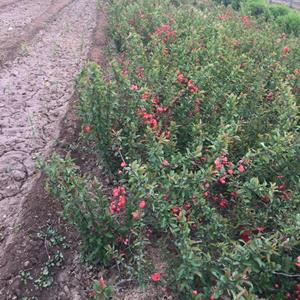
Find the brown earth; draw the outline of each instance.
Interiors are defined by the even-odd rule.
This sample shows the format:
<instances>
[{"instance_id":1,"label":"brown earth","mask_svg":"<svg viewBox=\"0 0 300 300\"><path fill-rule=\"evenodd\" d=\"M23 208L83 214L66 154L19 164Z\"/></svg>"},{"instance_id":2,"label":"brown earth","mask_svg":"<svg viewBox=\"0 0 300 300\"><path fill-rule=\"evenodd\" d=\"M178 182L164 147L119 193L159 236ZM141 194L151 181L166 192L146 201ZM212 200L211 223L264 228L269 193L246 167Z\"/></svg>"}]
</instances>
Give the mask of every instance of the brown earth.
<instances>
[{"instance_id":1,"label":"brown earth","mask_svg":"<svg viewBox=\"0 0 300 300\"><path fill-rule=\"evenodd\" d=\"M89 57L99 61L103 57L95 49L104 45L103 27L105 22L104 13L97 8L97 1L83 0L62 0L36 1L32 0L0 1L0 56L2 60L0 72L0 281L0 299L27 299L24 297L36 297L36 299L86 299L85 289L89 286L89 268L84 272L77 268L82 268L79 262L78 247L78 235L68 227L59 215L60 207L44 190L44 177L36 171L35 164L38 157L46 158L54 149L68 147L69 143L76 141L80 127L78 121L74 116L72 106L76 98L74 94L74 78ZM64 256L62 266L49 268L51 273L47 278L55 278L50 288L37 288L32 280L41 278L42 269L56 251L60 251ZM70 248L64 250L62 246L52 246L47 236L40 236L48 229L53 229L59 235L65 236ZM33 279L26 278L26 274L30 274ZM91 159L91 166L95 164Z\"/></svg>"}]
</instances>

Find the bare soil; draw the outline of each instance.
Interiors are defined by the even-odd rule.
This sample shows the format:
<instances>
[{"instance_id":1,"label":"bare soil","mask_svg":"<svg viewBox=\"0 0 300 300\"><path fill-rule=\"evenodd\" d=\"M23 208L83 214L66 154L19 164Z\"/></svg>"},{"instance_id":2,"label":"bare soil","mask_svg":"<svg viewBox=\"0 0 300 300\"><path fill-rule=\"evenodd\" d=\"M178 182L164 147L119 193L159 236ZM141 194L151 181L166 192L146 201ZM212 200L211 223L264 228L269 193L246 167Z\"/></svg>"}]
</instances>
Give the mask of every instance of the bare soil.
<instances>
[{"instance_id":1,"label":"bare soil","mask_svg":"<svg viewBox=\"0 0 300 300\"><path fill-rule=\"evenodd\" d=\"M30 0L0 1L0 91L0 299L27 299L24 297L36 297L36 299L86 299L89 277L89 268L84 272L77 268L83 268L79 261L78 246L79 241L77 233L71 230L61 218L59 214L60 208L56 201L49 196L44 189L44 177L36 171L35 165L37 158L46 158L54 149L66 147L77 139L80 126L73 112L73 105L76 99L74 92L74 78L88 59L94 57L99 61L103 57L95 49L104 45L103 25L105 21L104 13L97 8L96 0L48 0L38 1ZM42 269L56 250L60 250L64 256L63 266L51 268L51 274L55 279L53 284L48 288L37 288L31 279L26 280L19 274L26 272L35 279L40 277ZM66 238L70 247L66 249L50 248L46 239L38 238L38 234L45 232L48 228L53 228Z\"/></svg>"}]
</instances>

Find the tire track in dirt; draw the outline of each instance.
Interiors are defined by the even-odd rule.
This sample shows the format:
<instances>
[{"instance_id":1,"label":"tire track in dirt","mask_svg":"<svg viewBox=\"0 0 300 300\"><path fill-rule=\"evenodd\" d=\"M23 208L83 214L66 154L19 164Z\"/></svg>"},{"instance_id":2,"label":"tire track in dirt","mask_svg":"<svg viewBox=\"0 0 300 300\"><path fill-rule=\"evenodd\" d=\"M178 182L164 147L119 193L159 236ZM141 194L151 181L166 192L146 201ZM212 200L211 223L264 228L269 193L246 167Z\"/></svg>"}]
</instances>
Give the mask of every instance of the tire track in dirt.
<instances>
[{"instance_id":1,"label":"tire track in dirt","mask_svg":"<svg viewBox=\"0 0 300 300\"><path fill-rule=\"evenodd\" d=\"M92 40L92 34L96 21L96 0L55 1L60 4L49 10L43 16L44 21L35 21L31 31L30 38L39 31L27 48L28 55L16 59L0 72L0 223L2 227L2 233L0 229L0 299L10 299L6 292L11 276L10 265L14 263L15 257L11 250L14 245L15 230L18 226L19 218L23 202L29 191L37 180L35 165L36 158L49 152L59 135L59 124L65 114L73 89L74 77L80 69L87 57ZM48 23L51 18L53 23ZM12 255L6 256L7 252ZM45 30L40 30L46 26Z\"/></svg>"},{"instance_id":2,"label":"tire track in dirt","mask_svg":"<svg viewBox=\"0 0 300 300\"><path fill-rule=\"evenodd\" d=\"M39 15L29 23L23 27L21 31L16 31L8 35L5 40L0 40L0 68L6 65L11 61L21 54L27 54L27 45L33 38L38 32L46 28L47 24L53 21L58 13L72 3L75 0L51 0L51 5L43 13ZM14 18L21 18L23 16L13 15Z\"/></svg>"},{"instance_id":3,"label":"tire track in dirt","mask_svg":"<svg viewBox=\"0 0 300 300\"><path fill-rule=\"evenodd\" d=\"M6 40L11 39L16 33L21 31L23 27L32 22L36 18L44 13L53 2L52 0L22 0L24 1L19 1L10 6L0 9L0 44Z\"/></svg>"},{"instance_id":4,"label":"tire track in dirt","mask_svg":"<svg viewBox=\"0 0 300 300\"><path fill-rule=\"evenodd\" d=\"M0 9L7 7L16 3L22 2L24 0L0 0Z\"/></svg>"}]
</instances>

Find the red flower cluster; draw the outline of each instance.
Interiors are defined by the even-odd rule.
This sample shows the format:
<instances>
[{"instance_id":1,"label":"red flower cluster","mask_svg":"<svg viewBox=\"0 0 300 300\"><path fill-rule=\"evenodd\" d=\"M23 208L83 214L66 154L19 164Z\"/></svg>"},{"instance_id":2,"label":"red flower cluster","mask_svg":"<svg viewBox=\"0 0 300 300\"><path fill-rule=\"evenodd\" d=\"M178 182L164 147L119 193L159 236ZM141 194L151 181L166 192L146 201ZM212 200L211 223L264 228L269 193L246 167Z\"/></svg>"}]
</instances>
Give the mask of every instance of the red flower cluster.
<instances>
[{"instance_id":1,"label":"red flower cluster","mask_svg":"<svg viewBox=\"0 0 300 300\"><path fill-rule=\"evenodd\" d=\"M162 130L158 128L158 121L161 115L169 112L169 108L168 107L164 107L160 105L160 102L157 96L154 96L151 100L153 112L152 113L148 113L145 108L138 108L137 111L137 115L141 118L143 119L144 124L148 125L155 131L156 135L157 138L161 137L165 137L168 141L170 138L170 132L169 130L163 131ZM146 101L150 100L151 94L148 92L144 92L141 96L142 101Z\"/></svg>"},{"instance_id":2,"label":"red flower cluster","mask_svg":"<svg viewBox=\"0 0 300 300\"><path fill-rule=\"evenodd\" d=\"M199 88L194 84L192 80L188 80L187 78L183 77L185 76L181 73L177 75L177 81L182 84L187 84L188 90L189 88L190 93L194 94L198 92L199 90Z\"/></svg>"},{"instance_id":3,"label":"red flower cluster","mask_svg":"<svg viewBox=\"0 0 300 300\"><path fill-rule=\"evenodd\" d=\"M245 230L243 226L240 226L241 233L240 234L240 238L245 242L251 241L250 240L250 235L255 234L261 233L265 231L265 228L263 227L258 227L253 230Z\"/></svg>"},{"instance_id":4,"label":"red flower cluster","mask_svg":"<svg viewBox=\"0 0 300 300\"><path fill-rule=\"evenodd\" d=\"M246 27L249 27L251 25L250 20L248 16L242 16L241 19L243 23Z\"/></svg>"},{"instance_id":5,"label":"red flower cluster","mask_svg":"<svg viewBox=\"0 0 300 300\"><path fill-rule=\"evenodd\" d=\"M135 91L139 90L139 87L137 85L133 84L130 86L130 90Z\"/></svg>"},{"instance_id":6,"label":"red flower cluster","mask_svg":"<svg viewBox=\"0 0 300 300\"><path fill-rule=\"evenodd\" d=\"M157 126L158 122L155 116L152 114L145 113L143 116L144 122L144 123L148 125L153 129L155 129Z\"/></svg>"},{"instance_id":7,"label":"red flower cluster","mask_svg":"<svg viewBox=\"0 0 300 300\"><path fill-rule=\"evenodd\" d=\"M136 70L137 76L140 78L144 78L144 68L142 67L138 67Z\"/></svg>"},{"instance_id":8,"label":"red flower cluster","mask_svg":"<svg viewBox=\"0 0 300 300\"><path fill-rule=\"evenodd\" d=\"M288 200L290 196L289 194L290 193L286 191L286 186L283 182L283 178L285 177L281 176L277 176L276 179L278 180L277 185L278 191L279 189L280 196L282 200Z\"/></svg>"},{"instance_id":9,"label":"red flower cluster","mask_svg":"<svg viewBox=\"0 0 300 300\"><path fill-rule=\"evenodd\" d=\"M294 298L292 299L296 300L300 300L300 283L297 283L295 286L295 288L293 292ZM287 293L286 296L287 300L288 299L292 297L291 293ZM300 261L299 257L298 258Z\"/></svg>"},{"instance_id":10,"label":"red flower cluster","mask_svg":"<svg viewBox=\"0 0 300 300\"><path fill-rule=\"evenodd\" d=\"M233 169L234 165L232 162L228 161L227 155L225 154L223 154L215 160L215 166L218 171L224 170L224 172L222 176L219 180L221 184L225 184L225 178L226 174L231 175L235 174ZM241 159L238 163L238 165L237 169L239 173L244 173L246 169L244 165L246 163L242 160Z\"/></svg>"},{"instance_id":11,"label":"red flower cluster","mask_svg":"<svg viewBox=\"0 0 300 300\"><path fill-rule=\"evenodd\" d=\"M162 24L161 26L156 28L155 33L156 35L160 36L164 36L164 43L167 43L169 39L175 36L176 35L176 31L172 31L171 28L172 27L168 24Z\"/></svg>"},{"instance_id":12,"label":"red flower cluster","mask_svg":"<svg viewBox=\"0 0 300 300\"><path fill-rule=\"evenodd\" d=\"M126 196L126 191L124 187L120 186L115 188L114 187L112 195L114 198L110 204L110 208L109 209L111 214L119 213L121 210L126 204L126 199L125 194Z\"/></svg>"},{"instance_id":13,"label":"red flower cluster","mask_svg":"<svg viewBox=\"0 0 300 300\"><path fill-rule=\"evenodd\" d=\"M189 91L193 94L198 92L199 90L200 89L196 86L194 84L192 80L189 80L187 84L188 86Z\"/></svg>"}]
</instances>

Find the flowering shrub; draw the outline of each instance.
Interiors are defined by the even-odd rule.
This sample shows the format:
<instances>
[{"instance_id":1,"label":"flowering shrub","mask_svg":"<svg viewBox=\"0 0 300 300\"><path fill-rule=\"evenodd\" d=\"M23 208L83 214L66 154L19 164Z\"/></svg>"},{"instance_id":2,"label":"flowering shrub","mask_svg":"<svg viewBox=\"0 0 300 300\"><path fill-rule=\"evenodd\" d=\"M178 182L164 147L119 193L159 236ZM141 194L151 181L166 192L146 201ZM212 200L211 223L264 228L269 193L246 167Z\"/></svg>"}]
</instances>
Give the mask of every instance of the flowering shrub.
<instances>
[{"instance_id":1,"label":"flowering shrub","mask_svg":"<svg viewBox=\"0 0 300 300\"><path fill-rule=\"evenodd\" d=\"M230 10L211 9L204 11L188 6L173 6L172 1L144 0L113 0L109 6L109 34L116 46L110 69L105 75L96 64L89 64L82 72L77 83L80 99L79 111L85 125L84 132L96 145L107 171L114 175L114 186L109 196L102 195L100 187L88 178L76 174L69 160L54 159L55 165L44 167L50 176L49 189L64 201L67 215L82 234L90 260L108 263L110 259L121 264L142 283L165 284L181 299L298 299L299 265L300 202L299 185L299 150L298 111L300 79L300 56L299 39L289 38L264 23ZM150 263L147 251L149 243L157 244L167 265L163 272Z\"/></svg>"}]
</instances>

